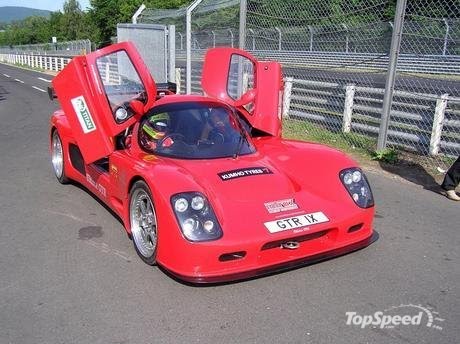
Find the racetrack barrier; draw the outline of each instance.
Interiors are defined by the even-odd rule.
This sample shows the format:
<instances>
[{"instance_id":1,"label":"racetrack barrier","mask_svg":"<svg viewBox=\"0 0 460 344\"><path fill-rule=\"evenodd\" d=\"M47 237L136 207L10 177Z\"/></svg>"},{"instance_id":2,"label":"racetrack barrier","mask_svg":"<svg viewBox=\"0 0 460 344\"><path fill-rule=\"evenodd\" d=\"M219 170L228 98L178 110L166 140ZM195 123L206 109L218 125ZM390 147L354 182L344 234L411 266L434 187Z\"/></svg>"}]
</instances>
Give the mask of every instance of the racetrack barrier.
<instances>
[{"instance_id":1,"label":"racetrack barrier","mask_svg":"<svg viewBox=\"0 0 460 344\"><path fill-rule=\"evenodd\" d=\"M381 88L312 80L304 80L291 77L284 78L283 118L302 120L319 126L323 129L333 132L356 133L377 140L382 109L383 97L385 90ZM424 155L456 157L460 154L460 98L443 94L417 93L399 90L395 90L388 139L389 144ZM192 94L202 94L199 71L192 70ZM184 69L180 68L180 84L185 78ZM181 94L186 90L181 89Z\"/></svg>"},{"instance_id":2,"label":"racetrack barrier","mask_svg":"<svg viewBox=\"0 0 460 344\"><path fill-rule=\"evenodd\" d=\"M383 101L384 89L372 87L365 87L354 85L313 81L290 78L285 78L285 84L290 91L286 92L284 104L288 104L289 108L284 110L288 115L307 120L333 131L340 130L345 133L357 133L376 138L379 132L379 126L382 109L381 105ZM388 135L388 139L392 144L408 150L435 156L439 154L454 157L460 155L460 98L443 94L439 95L395 90L393 94L394 100L391 113L390 129Z\"/></svg>"},{"instance_id":3,"label":"racetrack barrier","mask_svg":"<svg viewBox=\"0 0 460 344\"><path fill-rule=\"evenodd\" d=\"M30 55L20 54L4 53L0 53L0 62L7 63L15 65L23 66L27 66L33 68L55 72L57 72L61 70L71 61L71 57L56 56L48 55Z\"/></svg>"}]
</instances>

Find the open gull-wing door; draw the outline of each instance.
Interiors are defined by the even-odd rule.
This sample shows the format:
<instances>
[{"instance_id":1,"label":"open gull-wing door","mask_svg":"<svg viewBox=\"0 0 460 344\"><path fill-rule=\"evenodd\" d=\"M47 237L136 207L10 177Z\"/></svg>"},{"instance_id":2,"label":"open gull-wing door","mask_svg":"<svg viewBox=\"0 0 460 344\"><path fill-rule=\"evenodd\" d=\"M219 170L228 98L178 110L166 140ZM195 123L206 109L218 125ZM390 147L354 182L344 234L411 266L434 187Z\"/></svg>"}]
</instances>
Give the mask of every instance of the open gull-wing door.
<instances>
[{"instance_id":1,"label":"open gull-wing door","mask_svg":"<svg viewBox=\"0 0 460 344\"><path fill-rule=\"evenodd\" d=\"M114 137L132 125L138 118L137 114L128 106L134 102L142 104L144 112L153 106L156 96L156 86L146 66L132 43L128 42L115 44L84 56L77 56L53 79L52 84L71 127L86 164L93 162L112 153L115 148Z\"/></svg>"},{"instance_id":2,"label":"open gull-wing door","mask_svg":"<svg viewBox=\"0 0 460 344\"><path fill-rule=\"evenodd\" d=\"M250 54L242 50L233 48L212 48L206 53L201 80L202 88L207 95L221 100L231 105L239 108L244 107L247 111L246 115L247 119L253 127L274 136L281 136L281 103L283 85L281 67L278 62L264 62L258 61Z\"/></svg>"}]
</instances>

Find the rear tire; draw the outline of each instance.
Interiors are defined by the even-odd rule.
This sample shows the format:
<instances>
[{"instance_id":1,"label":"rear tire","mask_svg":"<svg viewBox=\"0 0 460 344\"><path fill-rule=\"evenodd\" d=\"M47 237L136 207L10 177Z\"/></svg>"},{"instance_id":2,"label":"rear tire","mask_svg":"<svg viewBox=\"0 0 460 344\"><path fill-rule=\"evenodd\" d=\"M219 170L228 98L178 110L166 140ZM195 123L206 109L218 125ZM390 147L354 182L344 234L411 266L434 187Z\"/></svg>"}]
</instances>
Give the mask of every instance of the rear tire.
<instances>
[{"instance_id":1,"label":"rear tire","mask_svg":"<svg viewBox=\"0 0 460 344\"><path fill-rule=\"evenodd\" d=\"M69 181L65 173L65 154L61 139L57 130L56 129L52 131L51 144L51 160L53 168L54 173L58 181L62 184L67 184Z\"/></svg>"},{"instance_id":2,"label":"rear tire","mask_svg":"<svg viewBox=\"0 0 460 344\"><path fill-rule=\"evenodd\" d=\"M129 212L130 216L131 233L135 249L140 258L149 265L155 265L158 242L157 218L151 195L149 188L145 182L141 180L134 184L130 192Z\"/></svg>"}]
</instances>

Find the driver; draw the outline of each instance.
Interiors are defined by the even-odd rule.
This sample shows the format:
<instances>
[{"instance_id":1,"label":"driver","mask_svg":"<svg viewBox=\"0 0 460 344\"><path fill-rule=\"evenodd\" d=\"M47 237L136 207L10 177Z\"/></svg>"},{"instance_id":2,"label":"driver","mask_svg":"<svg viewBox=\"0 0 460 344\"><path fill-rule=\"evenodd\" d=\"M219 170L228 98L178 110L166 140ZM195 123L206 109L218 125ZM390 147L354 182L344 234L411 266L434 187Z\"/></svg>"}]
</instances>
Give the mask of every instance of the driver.
<instances>
[{"instance_id":1,"label":"driver","mask_svg":"<svg viewBox=\"0 0 460 344\"><path fill-rule=\"evenodd\" d=\"M210 122L213 128L214 129L223 134L225 131L225 127L226 127L225 123L228 122L228 115L227 111L223 108L213 108L210 113Z\"/></svg>"},{"instance_id":2,"label":"driver","mask_svg":"<svg viewBox=\"0 0 460 344\"><path fill-rule=\"evenodd\" d=\"M152 116L143 123L141 130L141 142L144 146L146 148L150 150L154 150L161 144L162 147L168 147L172 145L173 141L169 138L164 139L169 132L170 126L170 118L168 113L160 113Z\"/></svg>"},{"instance_id":3,"label":"driver","mask_svg":"<svg viewBox=\"0 0 460 344\"><path fill-rule=\"evenodd\" d=\"M212 108L209 115L209 119L208 123L209 123L208 131L207 135L208 139L217 143L223 143L228 140L231 130L230 125L229 114L226 109L221 107Z\"/></svg>"}]
</instances>

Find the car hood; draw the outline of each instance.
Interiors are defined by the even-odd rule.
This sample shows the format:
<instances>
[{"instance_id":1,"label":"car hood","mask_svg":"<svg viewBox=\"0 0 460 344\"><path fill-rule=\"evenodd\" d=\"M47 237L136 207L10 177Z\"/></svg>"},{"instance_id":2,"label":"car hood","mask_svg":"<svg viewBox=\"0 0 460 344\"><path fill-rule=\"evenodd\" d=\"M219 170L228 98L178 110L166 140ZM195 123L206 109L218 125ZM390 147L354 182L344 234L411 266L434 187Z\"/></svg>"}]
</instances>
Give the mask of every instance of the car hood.
<instances>
[{"instance_id":1,"label":"car hood","mask_svg":"<svg viewBox=\"0 0 460 344\"><path fill-rule=\"evenodd\" d=\"M224 229L233 228L230 232L226 230L226 238L251 233L266 234L265 222L302 214L322 212L331 220L343 219L344 214L350 216L359 211L341 183L338 176L341 166L353 164L337 155L333 158L323 150L311 150L309 156L317 164L309 168L298 161L294 150L289 153L272 148L270 153L261 150L254 154L225 159L203 160L170 160L171 173L175 174L178 181L169 193L171 195L178 192L199 191L206 195L212 205L221 225ZM306 151L302 148L302 156L305 157Z\"/></svg>"},{"instance_id":2,"label":"car hood","mask_svg":"<svg viewBox=\"0 0 460 344\"><path fill-rule=\"evenodd\" d=\"M300 186L273 163L270 158L261 156L260 154L253 154L249 156L241 156L237 158L219 159L203 161L201 160L176 160L174 163L178 166L180 171L193 178L194 181L213 202L219 200L225 200L225 202L252 203L259 201L266 201L276 197L284 197L291 196L300 190Z\"/></svg>"}]
</instances>

